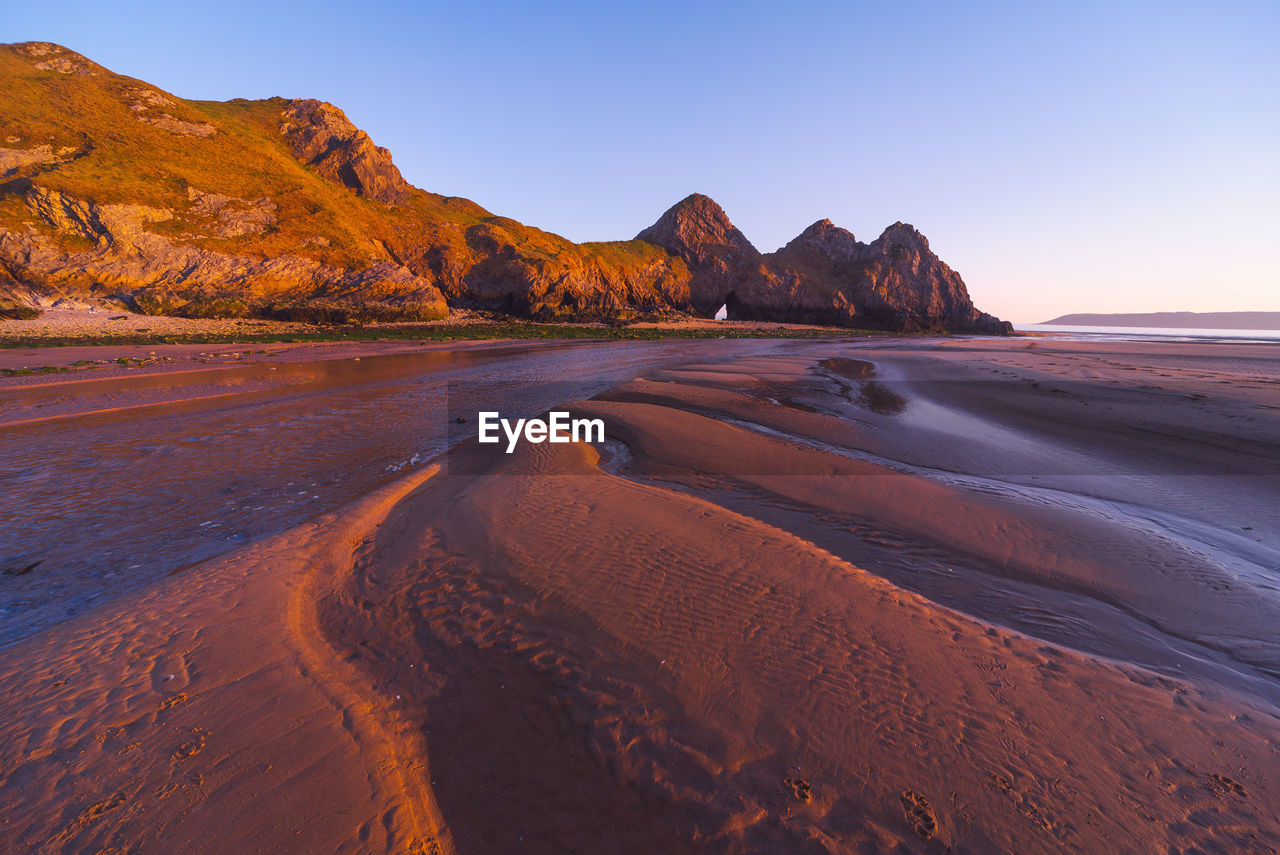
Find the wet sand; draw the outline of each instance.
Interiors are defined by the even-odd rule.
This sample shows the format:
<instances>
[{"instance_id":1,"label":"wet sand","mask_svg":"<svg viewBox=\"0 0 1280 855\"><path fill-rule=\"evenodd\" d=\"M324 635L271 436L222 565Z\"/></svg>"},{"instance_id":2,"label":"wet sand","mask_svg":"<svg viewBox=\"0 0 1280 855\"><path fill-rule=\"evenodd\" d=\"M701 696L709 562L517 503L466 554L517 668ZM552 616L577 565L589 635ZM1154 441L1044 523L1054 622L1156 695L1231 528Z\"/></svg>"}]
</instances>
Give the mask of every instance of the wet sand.
<instances>
[{"instance_id":1,"label":"wet sand","mask_svg":"<svg viewBox=\"0 0 1280 855\"><path fill-rule=\"evenodd\" d=\"M333 511L438 456L472 428L449 419L450 406L475 410L489 404L516 415L532 416L564 400L588 396L659 367L694 357L725 358L789 346L787 342L507 342L469 342L445 347L401 343L301 345L209 366L176 361L113 377L65 381L56 375L14 386L0 384L0 564L41 561L30 574L0 578L0 645L142 587L181 569L290 528L322 512Z\"/></svg>"},{"instance_id":2,"label":"wet sand","mask_svg":"<svg viewBox=\"0 0 1280 855\"><path fill-rule=\"evenodd\" d=\"M29 851L746 852L1034 852L1271 851L1280 845L1280 382L1280 350L1267 346L909 338L868 342L723 343L662 357L581 344L572 353L608 383L576 391L563 385L567 357L536 364L538 391L515 403L538 412L555 404L606 420L606 444L523 446L510 456L469 441L373 479L356 477L372 459L369 436L345 434L352 462L331 472L360 486L333 506L161 580L149 582L0 648L0 848ZM327 378L301 411L353 416L333 401L365 399L370 386ZM387 355L376 389L418 388L439 367ZM298 388L251 376L253 400L283 406ZM191 431L242 406L212 401L184 417ZM264 440L244 425L282 411L249 409L236 432L242 453ZM171 428L150 409L102 418ZM34 447L51 440L54 421L22 426ZM499 375L454 375L503 395ZM473 408L480 399L449 395L447 415ZM251 488L213 472L229 497ZM36 572L0 582L38 585ZM295 476L316 463L291 459ZM441 452L461 436L444 430Z\"/></svg>"}]
</instances>

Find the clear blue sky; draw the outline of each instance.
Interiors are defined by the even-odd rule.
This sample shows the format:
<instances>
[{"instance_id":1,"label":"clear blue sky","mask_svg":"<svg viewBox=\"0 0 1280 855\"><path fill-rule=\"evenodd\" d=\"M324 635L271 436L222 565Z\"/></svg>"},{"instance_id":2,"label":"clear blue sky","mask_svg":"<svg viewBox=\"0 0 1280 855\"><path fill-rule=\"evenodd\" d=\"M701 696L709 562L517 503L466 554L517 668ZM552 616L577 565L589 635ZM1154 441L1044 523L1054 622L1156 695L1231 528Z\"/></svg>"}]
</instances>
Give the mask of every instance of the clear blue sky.
<instances>
[{"instance_id":1,"label":"clear blue sky","mask_svg":"<svg viewBox=\"0 0 1280 855\"><path fill-rule=\"evenodd\" d=\"M1024 323L1071 311L1280 310L1280 2L741 3L178 3L13 3L5 11L0 41L55 40L111 68L189 98L315 97L334 102L392 153L408 180L430 191L468 196L491 210L578 240L629 238L690 191L708 193L761 250L773 250L822 216L869 240L895 219L913 223L965 278L979 307Z\"/></svg>"}]
</instances>

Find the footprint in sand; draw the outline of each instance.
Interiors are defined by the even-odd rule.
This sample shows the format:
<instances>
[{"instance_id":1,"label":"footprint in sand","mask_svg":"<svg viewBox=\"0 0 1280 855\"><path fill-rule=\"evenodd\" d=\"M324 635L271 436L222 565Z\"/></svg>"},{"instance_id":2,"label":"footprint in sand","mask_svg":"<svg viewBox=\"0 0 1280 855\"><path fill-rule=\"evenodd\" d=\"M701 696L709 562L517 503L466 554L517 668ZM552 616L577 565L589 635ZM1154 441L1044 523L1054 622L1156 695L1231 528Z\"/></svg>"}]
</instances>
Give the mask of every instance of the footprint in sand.
<instances>
[{"instance_id":1,"label":"footprint in sand","mask_svg":"<svg viewBox=\"0 0 1280 855\"><path fill-rule=\"evenodd\" d=\"M160 710L167 710L177 706L185 702L189 698L185 692L179 693L167 696L159 705Z\"/></svg>"},{"instance_id":2,"label":"footprint in sand","mask_svg":"<svg viewBox=\"0 0 1280 855\"><path fill-rule=\"evenodd\" d=\"M1211 790L1216 794L1220 796L1233 795L1243 798L1247 798L1248 794L1244 787L1240 784L1232 779L1224 775L1215 773L1207 776L1208 784Z\"/></svg>"},{"instance_id":3,"label":"footprint in sand","mask_svg":"<svg viewBox=\"0 0 1280 855\"><path fill-rule=\"evenodd\" d=\"M198 754L204 749L206 740L206 733L197 728L192 731L193 738L183 743L171 756L173 760L186 760Z\"/></svg>"},{"instance_id":4,"label":"footprint in sand","mask_svg":"<svg viewBox=\"0 0 1280 855\"><path fill-rule=\"evenodd\" d=\"M798 801L804 803L808 803L812 798L812 785L804 779L797 777L796 778L786 777L784 782L790 790L793 797Z\"/></svg>"},{"instance_id":5,"label":"footprint in sand","mask_svg":"<svg viewBox=\"0 0 1280 855\"><path fill-rule=\"evenodd\" d=\"M907 822L920 837L927 840L933 838L937 832L937 821L929 803L923 796L911 790L907 790L902 793L901 798L905 817Z\"/></svg>"}]
</instances>

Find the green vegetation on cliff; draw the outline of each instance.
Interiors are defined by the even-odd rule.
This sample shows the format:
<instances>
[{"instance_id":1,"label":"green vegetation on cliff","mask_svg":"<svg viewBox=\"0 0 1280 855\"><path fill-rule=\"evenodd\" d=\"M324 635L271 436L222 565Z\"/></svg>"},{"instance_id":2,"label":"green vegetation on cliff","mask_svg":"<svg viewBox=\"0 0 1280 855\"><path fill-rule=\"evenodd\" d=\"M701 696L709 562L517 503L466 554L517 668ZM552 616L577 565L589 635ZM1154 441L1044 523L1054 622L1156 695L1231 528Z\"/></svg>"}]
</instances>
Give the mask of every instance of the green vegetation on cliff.
<instances>
[{"instance_id":1,"label":"green vegetation on cliff","mask_svg":"<svg viewBox=\"0 0 1280 855\"><path fill-rule=\"evenodd\" d=\"M44 296L123 296L147 311L196 315L278 314L301 304L382 304L365 317L398 318L401 305L420 305L422 294L530 314L610 317L636 302L656 308L680 304L679 288L649 300L645 292L683 266L657 247L635 241L585 246L492 214L468 200L429 193L404 184L388 155L329 104L274 98L258 101L187 101L109 70L54 44L32 43L0 47L0 111L5 131L0 143L0 228L4 233L0 276ZM120 235L100 213L105 207L142 223ZM383 186L403 187L391 204L366 192ZM304 162L298 155L318 139L322 162ZM297 263L254 266L254 262L283 259Z\"/></svg>"},{"instance_id":2,"label":"green vegetation on cliff","mask_svg":"<svg viewBox=\"0 0 1280 855\"><path fill-rule=\"evenodd\" d=\"M59 45L32 42L0 47L0 298L19 308L48 305L61 297L121 304L149 313L204 317L261 317L323 322L422 321L444 317L452 305L556 322L616 320L683 312L709 314L726 304L732 317L905 330L1006 331L1007 325L974 309L962 279L931 252L923 235L899 223L867 245L823 219L778 253L761 255L712 200L694 193L631 241L580 243L497 215L466 199L440 196L408 185L390 157L336 107L318 100L277 98L220 102L184 100L141 81L118 75Z\"/></svg>"}]
</instances>

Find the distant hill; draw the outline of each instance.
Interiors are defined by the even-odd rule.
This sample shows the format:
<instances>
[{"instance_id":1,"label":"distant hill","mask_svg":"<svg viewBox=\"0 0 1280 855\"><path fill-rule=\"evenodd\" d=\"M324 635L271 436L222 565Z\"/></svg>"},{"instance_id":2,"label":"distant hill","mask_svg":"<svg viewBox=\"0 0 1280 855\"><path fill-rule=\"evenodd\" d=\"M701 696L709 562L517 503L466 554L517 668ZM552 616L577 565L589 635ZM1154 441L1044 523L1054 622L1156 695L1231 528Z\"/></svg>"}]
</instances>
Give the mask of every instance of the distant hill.
<instances>
[{"instance_id":1,"label":"distant hill","mask_svg":"<svg viewBox=\"0 0 1280 855\"><path fill-rule=\"evenodd\" d=\"M1241 329L1274 330L1280 329L1280 312L1244 311L1240 312L1170 312L1101 314L1081 313L1064 315L1042 323L1048 325L1144 327L1203 329Z\"/></svg>"}]
</instances>

